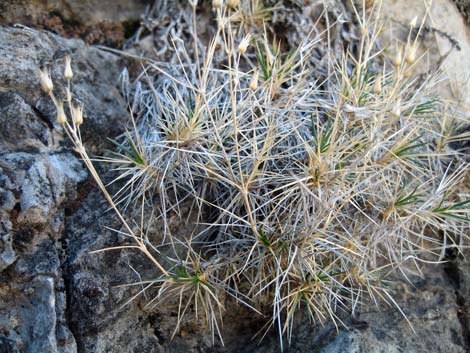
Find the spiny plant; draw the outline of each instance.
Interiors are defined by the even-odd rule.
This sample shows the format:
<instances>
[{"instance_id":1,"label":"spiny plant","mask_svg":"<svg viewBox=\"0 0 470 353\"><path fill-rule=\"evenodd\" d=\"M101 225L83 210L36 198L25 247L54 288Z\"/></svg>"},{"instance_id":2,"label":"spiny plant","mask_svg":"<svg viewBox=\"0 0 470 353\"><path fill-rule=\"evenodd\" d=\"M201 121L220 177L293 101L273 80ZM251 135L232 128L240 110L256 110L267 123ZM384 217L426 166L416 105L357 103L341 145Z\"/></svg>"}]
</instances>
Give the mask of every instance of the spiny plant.
<instances>
[{"instance_id":1,"label":"spiny plant","mask_svg":"<svg viewBox=\"0 0 470 353\"><path fill-rule=\"evenodd\" d=\"M147 304L151 309L166 300L177 301L177 331L190 306L194 306L196 315L202 314L213 336L222 339L220 324L226 300L234 300L268 318L266 327L277 327L282 348L284 336L291 340L296 314L302 309L315 324L330 321L341 324L339 310L357 310L359 304L367 300L396 304L386 286L391 274L399 272L406 276L423 262L441 262L446 248L456 247L468 236L469 224L468 186L463 185L470 167L458 152L448 147L451 142L469 139L459 131L466 121L449 113L432 91L443 82L436 73L415 77L412 70L421 63L417 51L416 23L412 23L407 41L391 60L377 44L381 23L376 9L354 8L360 33L359 44L354 51L347 49L339 56L322 41L329 33L312 33L295 48L286 53L265 26L251 33L253 24L268 19L251 10L257 20L247 21L244 16L234 16L233 12L253 8L242 2L213 1L213 5L218 24L214 36L202 52L194 49L195 59L186 52L175 51L181 66L172 69L148 58L139 88L132 97L137 117L131 116L131 128L116 142L117 152L99 160L111 163L119 174L114 181L121 185L113 196L100 178L82 142L80 131L83 121L83 110L72 102L70 58L66 60L68 114L64 111L62 101L54 95L52 82L48 71L40 71L41 84L57 108L57 120L71 140L135 244L104 250L133 249L141 251L155 266L157 276L134 284L144 287L132 300L151 287L158 287L157 295ZM137 232L122 210L141 207L141 213L150 211L163 222L162 244L153 244L145 232L144 215ZM189 203L198 224L189 240L173 233L167 222L171 214L177 214L185 221L182 210ZM193 27L195 48L203 46ZM196 4L191 2L194 17ZM242 20L251 26L240 25Z\"/></svg>"}]
</instances>

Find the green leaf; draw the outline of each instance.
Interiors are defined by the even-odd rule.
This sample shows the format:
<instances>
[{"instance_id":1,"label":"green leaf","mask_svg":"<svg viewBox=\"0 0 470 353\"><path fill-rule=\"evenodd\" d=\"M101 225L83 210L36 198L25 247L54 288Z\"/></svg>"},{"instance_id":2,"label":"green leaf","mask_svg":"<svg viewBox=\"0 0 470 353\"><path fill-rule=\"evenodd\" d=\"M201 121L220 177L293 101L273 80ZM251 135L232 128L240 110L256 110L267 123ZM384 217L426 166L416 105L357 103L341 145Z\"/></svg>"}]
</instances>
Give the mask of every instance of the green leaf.
<instances>
[{"instance_id":1,"label":"green leaf","mask_svg":"<svg viewBox=\"0 0 470 353\"><path fill-rule=\"evenodd\" d=\"M434 98L422 103L418 104L414 107L407 110L404 114L407 115L419 115L428 114L436 112L437 104L440 101L436 98Z\"/></svg>"},{"instance_id":2,"label":"green leaf","mask_svg":"<svg viewBox=\"0 0 470 353\"><path fill-rule=\"evenodd\" d=\"M329 124L320 131L317 131L317 128L312 116L311 120L312 122L312 130L313 138L315 146L315 150L319 151L320 153L324 153L329 149L330 145L331 136L333 131L333 127L332 124Z\"/></svg>"},{"instance_id":3,"label":"green leaf","mask_svg":"<svg viewBox=\"0 0 470 353\"><path fill-rule=\"evenodd\" d=\"M131 159L135 164L144 166L145 165L145 161L144 159L139 152L136 146L129 133L126 132L126 141L128 145L127 147L125 144L120 143L115 140L108 138L108 140L118 147L121 151L125 153L125 155Z\"/></svg>"},{"instance_id":4,"label":"green leaf","mask_svg":"<svg viewBox=\"0 0 470 353\"><path fill-rule=\"evenodd\" d=\"M259 230L259 235L260 233L259 239L265 247L271 247L271 240L266 236L262 230Z\"/></svg>"},{"instance_id":5,"label":"green leaf","mask_svg":"<svg viewBox=\"0 0 470 353\"><path fill-rule=\"evenodd\" d=\"M463 211L470 212L470 210L465 207L466 205L470 204L470 200L466 200L449 206L442 206L443 201L437 208L436 208L431 211L432 212L437 214L440 215L457 219L466 221L470 220L470 217L463 216L459 214L454 213L451 211Z\"/></svg>"},{"instance_id":6,"label":"green leaf","mask_svg":"<svg viewBox=\"0 0 470 353\"><path fill-rule=\"evenodd\" d=\"M429 143L425 142L422 142L414 144L413 143L417 141L420 141L421 137L422 136L420 136L406 144L396 151L393 153L398 157L402 157L412 155L417 153L411 151L413 150L420 147L425 146Z\"/></svg>"},{"instance_id":7,"label":"green leaf","mask_svg":"<svg viewBox=\"0 0 470 353\"><path fill-rule=\"evenodd\" d=\"M405 196L398 199L394 204L394 206L399 207L400 207L418 202L421 200L419 196L419 195L416 194L418 187L416 187L412 192Z\"/></svg>"}]
</instances>

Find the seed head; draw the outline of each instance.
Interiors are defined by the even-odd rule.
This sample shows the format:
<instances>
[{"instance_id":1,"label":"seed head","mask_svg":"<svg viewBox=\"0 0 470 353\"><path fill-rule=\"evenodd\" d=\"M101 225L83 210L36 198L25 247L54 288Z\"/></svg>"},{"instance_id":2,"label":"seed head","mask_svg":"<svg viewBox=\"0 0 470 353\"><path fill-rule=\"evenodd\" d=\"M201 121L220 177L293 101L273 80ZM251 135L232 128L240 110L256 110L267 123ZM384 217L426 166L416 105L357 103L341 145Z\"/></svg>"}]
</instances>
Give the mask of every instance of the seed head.
<instances>
[{"instance_id":1,"label":"seed head","mask_svg":"<svg viewBox=\"0 0 470 353\"><path fill-rule=\"evenodd\" d=\"M417 55L417 46L416 44L412 44L407 51L406 55L405 56L405 61L409 64L411 65L412 64L416 61Z\"/></svg>"},{"instance_id":2,"label":"seed head","mask_svg":"<svg viewBox=\"0 0 470 353\"><path fill-rule=\"evenodd\" d=\"M73 76L73 72L71 66L71 58L68 54L66 57L65 55L65 65L64 76L67 80L71 80Z\"/></svg>"},{"instance_id":3,"label":"seed head","mask_svg":"<svg viewBox=\"0 0 470 353\"><path fill-rule=\"evenodd\" d=\"M67 119L64 109L62 101L59 101L57 107L57 123L61 125L63 125L66 123Z\"/></svg>"},{"instance_id":4,"label":"seed head","mask_svg":"<svg viewBox=\"0 0 470 353\"><path fill-rule=\"evenodd\" d=\"M49 70L45 69L43 70L39 69L39 73L40 83L42 88L44 92L49 93L53 91L53 84Z\"/></svg>"},{"instance_id":5,"label":"seed head","mask_svg":"<svg viewBox=\"0 0 470 353\"><path fill-rule=\"evenodd\" d=\"M251 34L247 34L242 40L240 43L238 47L238 53L243 54L246 52L251 40Z\"/></svg>"},{"instance_id":6,"label":"seed head","mask_svg":"<svg viewBox=\"0 0 470 353\"><path fill-rule=\"evenodd\" d=\"M409 25L411 29L415 28L417 24L418 18L418 16L416 16L410 21Z\"/></svg>"},{"instance_id":7,"label":"seed head","mask_svg":"<svg viewBox=\"0 0 470 353\"><path fill-rule=\"evenodd\" d=\"M398 68L399 67L400 67L403 61L403 49L400 47L396 53L396 54L393 61L393 65Z\"/></svg>"},{"instance_id":8,"label":"seed head","mask_svg":"<svg viewBox=\"0 0 470 353\"><path fill-rule=\"evenodd\" d=\"M232 9L234 9L238 7L240 3L240 0L227 0L227 6Z\"/></svg>"},{"instance_id":9,"label":"seed head","mask_svg":"<svg viewBox=\"0 0 470 353\"><path fill-rule=\"evenodd\" d=\"M78 106L74 106L73 108L72 106L72 114L73 122L74 122L76 126L80 126L83 122L83 107Z\"/></svg>"},{"instance_id":10,"label":"seed head","mask_svg":"<svg viewBox=\"0 0 470 353\"><path fill-rule=\"evenodd\" d=\"M222 7L223 3L223 1L221 0L213 0L212 2L212 6L214 9L218 9Z\"/></svg>"},{"instance_id":11,"label":"seed head","mask_svg":"<svg viewBox=\"0 0 470 353\"><path fill-rule=\"evenodd\" d=\"M255 70L249 84L249 88L254 91L255 90L258 88L259 75L259 71L257 70Z\"/></svg>"}]
</instances>

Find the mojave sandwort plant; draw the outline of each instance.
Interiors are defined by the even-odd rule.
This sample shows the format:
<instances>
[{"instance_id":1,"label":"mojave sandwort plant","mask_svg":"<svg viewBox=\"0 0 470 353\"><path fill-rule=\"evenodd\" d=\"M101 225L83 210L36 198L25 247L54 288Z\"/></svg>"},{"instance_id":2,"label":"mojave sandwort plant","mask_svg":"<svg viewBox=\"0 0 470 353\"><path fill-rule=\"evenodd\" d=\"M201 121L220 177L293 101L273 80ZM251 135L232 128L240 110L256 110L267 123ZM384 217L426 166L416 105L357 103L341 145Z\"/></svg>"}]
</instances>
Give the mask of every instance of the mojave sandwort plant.
<instances>
[{"instance_id":1,"label":"mojave sandwort plant","mask_svg":"<svg viewBox=\"0 0 470 353\"><path fill-rule=\"evenodd\" d=\"M329 31L313 32L287 53L269 30L270 10L257 1L213 1L217 30L203 50L193 27L194 44L191 54L175 42L180 64L175 68L147 58L139 89L130 94L139 114L131 117L131 128L117 141L114 155L97 160L111 163L117 173L118 190L112 195L96 170L82 142L83 109L73 102L71 90L72 71L69 57L65 61L66 98L57 99L49 71L40 71L41 84L57 108L57 120L75 147L121 221L133 244L103 250L139 250L155 265L156 277L133 284L144 287L130 301L151 287L158 287L158 294L147 303L150 309L165 300L177 300L178 318L175 333L190 306L196 316L202 314L213 336L221 337L220 324L226 300L234 300L268 318L266 327L276 327L282 344L283 337L291 338L295 314L302 309L313 322L340 321L338 310L355 310L365 299L396 304L388 289L388 275L399 272L406 276L423 262L441 262L448 247L461 247L469 231L468 164L449 144L469 138L460 132L467 122L449 110L432 92L444 82L437 73L413 75L422 60L418 55L420 25L412 21L406 42L397 46L391 60L377 44L381 23L377 8L353 8L361 34L356 51L346 49L340 56L323 43ZM198 225L188 239L173 233L167 222L171 213L186 221L180 208L189 203ZM149 239L144 222L127 218L128 208L149 212L162 222L162 240L158 245ZM196 2L191 2L192 16L196 22Z\"/></svg>"}]
</instances>

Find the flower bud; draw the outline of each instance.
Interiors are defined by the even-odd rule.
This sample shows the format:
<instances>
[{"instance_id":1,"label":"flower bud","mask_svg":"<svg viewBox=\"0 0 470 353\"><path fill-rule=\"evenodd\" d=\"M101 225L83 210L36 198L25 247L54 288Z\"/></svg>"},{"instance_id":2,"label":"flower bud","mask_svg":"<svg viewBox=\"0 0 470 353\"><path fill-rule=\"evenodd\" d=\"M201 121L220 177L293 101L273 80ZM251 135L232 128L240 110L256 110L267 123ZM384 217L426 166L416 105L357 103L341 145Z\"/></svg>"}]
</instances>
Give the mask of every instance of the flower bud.
<instances>
[{"instance_id":1,"label":"flower bud","mask_svg":"<svg viewBox=\"0 0 470 353\"><path fill-rule=\"evenodd\" d=\"M240 0L227 0L227 6L232 9L234 9L238 7L240 3Z\"/></svg>"},{"instance_id":2,"label":"flower bud","mask_svg":"<svg viewBox=\"0 0 470 353\"><path fill-rule=\"evenodd\" d=\"M222 7L223 3L223 1L221 0L213 0L212 2L212 6L214 9L218 9Z\"/></svg>"},{"instance_id":3,"label":"flower bud","mask_svg":"<svg viewBox=\"0 0 470 353\"><path fill-rule=\"evenodd\" d=\"M51 93L53 90L53 83L50 74L50 72L46 69L43 70L39 69L39 73L40 83L42 88L44 92L49 93Z\"/></svg>"},{"instance_id":4,"label":"flower bud","mask_svg":"<svg viewBox=\"0 0 470 353\"><path fill-rule=\"evenodd\" d=\"M377 95L381 93L382 91L382 75L380 74L379 73L376 77L373 88L374 93Z\"/></svg>"},{"instance_id":5,"label":"flower bud","mask_svg":"<svg viewBox=\"0 0 470 353\"><path fill-rule=\"evenodd\" d=\"M409 25L411 29L412 27L412 29L416 27L418 19L418 16L416 16L410 21Z\"/></svg>"},{"instance_id":6,"label":"flower bud","mask_svg":"<svg viewBox=\"0 0 470 353\"><path fill-rule=\"evenodd\" d=\"M238 47L238 52L239 54L243 54L246 52L251 40L251 34L248 34L243 38Z\"/></svg>"},{"instance_id":7,"label":"flower bud","mask_svg":"<svg viewBox=\"0 0 470 353\"><path fill-rule=\"evenodd\" d=\"M258 88L259 75L259 71L257 70L256 69L249 83L249 88L254 91L255 90Z\"/></svg>"},{"instance_id":8,"label":"flower bud","mask_svg":"<svg viewBox=\"0 0 470 353\"><path fill-rule=\"evenodd\" d=\"M66 123L67 119L64 109L62 100L60 101L57 106L57 123L61 125L63 125Z\"/></svg>"},{"instance_id":9,"label":"flower bud","mask_svg":"<svg viewBox=\"0 0 470 353\"><path fill-rule=\"evenodd\" d=\"M72 114L73 122L74 122L76 126L80 126L83 122L83 108L78 106L74 106L76 107L72 107Z\"/></svg>"},{"instance_id":10,"label":"flower bud","mask_svg":"<svg viewBox=\"0 0 470 353\"><path fill-rule=\"evenodd\" d=\"M67 80L71 80L73 76L73 72L71 66L71 58L68 54L66 57L65 55L65 65L64 76Z\"/></svg>"}]
</instances>

